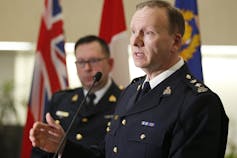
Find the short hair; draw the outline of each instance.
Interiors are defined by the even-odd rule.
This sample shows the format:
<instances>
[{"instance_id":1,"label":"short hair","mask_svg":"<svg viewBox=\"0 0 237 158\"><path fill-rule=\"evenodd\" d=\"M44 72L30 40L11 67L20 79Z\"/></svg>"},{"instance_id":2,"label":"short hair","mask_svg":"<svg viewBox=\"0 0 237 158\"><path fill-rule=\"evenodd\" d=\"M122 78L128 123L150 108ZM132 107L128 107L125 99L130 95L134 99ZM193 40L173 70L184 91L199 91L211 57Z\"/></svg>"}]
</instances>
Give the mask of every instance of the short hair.
<instances>
[{"instance_id":1,"label":"short hair","mask_svg":"<svg viewBox=\"0 0 237 158\"><path fill-rule=\"evenodd\" d=\"M169 22L169 32L172 33L180 33L182 37L183 36L185 31L185 22L184 18L182 14L178 9L174 7L168 2L161 0L151 0L143 2L139 3L136 7L136 10L139 10L147 6L147 7L152 8L156 7L160 8L164 8L166 9Z\"/></svg>"},{"instance_id":2,"label":"short hair","mask_svg":"<svg viewBox=\"0 0 237 158\"><path fill-rule=\"evenodd\" d=\"M82 37L76 41L74 48L75 53L76 52L76 48L80 45L89 43L94 42L98 42L102 49L104 54L105 54L106 57L110 57L110 50L108 44L101 38L97 36L93 35L87 35L83 37Z\"/></svg>"}]
</instances>

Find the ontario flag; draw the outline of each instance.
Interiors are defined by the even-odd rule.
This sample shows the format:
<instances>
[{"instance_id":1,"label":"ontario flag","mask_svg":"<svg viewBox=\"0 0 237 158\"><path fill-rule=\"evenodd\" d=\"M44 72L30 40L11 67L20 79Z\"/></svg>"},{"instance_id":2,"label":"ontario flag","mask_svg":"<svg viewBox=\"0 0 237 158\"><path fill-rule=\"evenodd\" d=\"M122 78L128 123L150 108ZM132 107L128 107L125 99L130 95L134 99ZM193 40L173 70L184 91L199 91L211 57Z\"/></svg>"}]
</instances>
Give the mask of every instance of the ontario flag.
<instances>
[{"instance_id":1,"label":"ontario flag","mask_svg":"<svg viewBox=\"0 0 237 158\"><path fill-rule=\"evenodd\" d=\"M200 32L199 25L198 12L197 1L195 0L176 0L175 2L175 6L180 9L184 17L185 21L185 33L183 37L183 45L181 49L181 56L186 60L189 67L194 76L203 81L202 63L201 50L201 45Z\"/></svg>"},{"instance_id":2,"label":"ontario flag","mask_svg":"<svg viewBox=\"0 0 237 158\"><path fill-rule=\"evenodd\" d=\"M22 140L21 158L30 158L32 146L29 137L29 131L35 121L42 121L44 117L47 104L51 98L52 94L57 91L61 89L65 89L68 85L68 80L66 66L66 56L65 52L64 45L65 44L63 31L62 10L58 0L44 0L44 12L41 19L41 23L36 51L35 58L35 62L33 74L33 80L32 80L30 96L28 104L27 117Z\"/></svg>"},{"instance_id":3,"label":"ontario flag","mask_svg":"<svg viewBox=\"0 0 237 158\"><path fill-rule=\"evenodd\" d=\"M103 38L109 45L112 57L115 59L115 64L114 69L112 73L113 78L118 81L119 84L126 85L130 82L129 73L129 69L127 69L121 68L121 65L128 68L129 64L128 63L128 49L129 41L128 34L126 29L126 25L124 12L123 1L121 0L104 0L103 9L101 19L100 29L99 33L99 37Z\"/></svg>"}]
</instances>

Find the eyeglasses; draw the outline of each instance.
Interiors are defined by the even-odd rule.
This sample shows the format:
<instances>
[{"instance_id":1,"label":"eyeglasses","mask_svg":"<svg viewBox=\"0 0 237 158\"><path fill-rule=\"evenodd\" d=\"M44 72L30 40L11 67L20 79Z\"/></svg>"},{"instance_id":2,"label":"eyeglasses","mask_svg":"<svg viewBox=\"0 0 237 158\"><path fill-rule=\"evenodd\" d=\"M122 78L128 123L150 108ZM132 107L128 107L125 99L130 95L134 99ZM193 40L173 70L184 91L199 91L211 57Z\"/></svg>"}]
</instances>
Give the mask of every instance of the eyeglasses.
<instances>
[{"instance_id":1,"label":"eyeglasses","mask_svg":"<svg viewBox=\"0 0 237 158\"><path fill-rule=\"evenodd\" d=\"M88 64L93 67L97 66L98 62L102 61L103 60L108 58L109 57L104 57L102 58L94 58L87 60L77 60L76 59L75 64L82 68L84 68L86 64Z\"/></svg>"}]
</instances>

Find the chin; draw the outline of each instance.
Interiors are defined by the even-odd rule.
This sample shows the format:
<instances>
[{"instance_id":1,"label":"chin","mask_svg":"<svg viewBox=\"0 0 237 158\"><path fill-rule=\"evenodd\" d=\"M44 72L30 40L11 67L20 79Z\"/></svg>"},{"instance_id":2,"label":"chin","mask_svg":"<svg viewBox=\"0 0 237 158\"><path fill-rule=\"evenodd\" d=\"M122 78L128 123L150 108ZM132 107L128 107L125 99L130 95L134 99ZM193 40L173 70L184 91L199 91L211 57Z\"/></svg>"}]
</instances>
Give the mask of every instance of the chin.
<instances>
[{"instance_id":1,"label":"chin","mask_svg":"<svg viewBox=\"0 0 237 158\"><path fill-rule=\"evenodd\" d=\"M135 62L135 66L139 68L143 68L144 66L145 65L139 62Z\"/></svg>"}]
</instances>

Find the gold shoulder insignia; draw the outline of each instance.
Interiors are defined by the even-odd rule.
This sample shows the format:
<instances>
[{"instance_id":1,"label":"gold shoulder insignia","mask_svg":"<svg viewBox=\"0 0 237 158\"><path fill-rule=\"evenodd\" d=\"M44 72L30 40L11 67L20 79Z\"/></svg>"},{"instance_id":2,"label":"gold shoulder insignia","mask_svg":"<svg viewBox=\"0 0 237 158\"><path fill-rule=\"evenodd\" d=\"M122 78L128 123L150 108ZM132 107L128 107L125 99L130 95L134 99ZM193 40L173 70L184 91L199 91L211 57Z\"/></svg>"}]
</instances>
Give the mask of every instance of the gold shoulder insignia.
<instances>
[{"instance_id":1,"label":"gold shoulder insignia","mask_svg":"<svg viewBox=\"0 0 237 158\"><path fill-rule=\"evenodd\" d=\"M198 80L193 77L189 74L186 74L186 77L185 77L189 86L196 91L196 92L201 93L208 91L208 88L203 85L202 83L198 82Z\"/></svg>"},{"instance_id":2,"label":"gold shoulder insignia","mask_svg":"<svg viewBox=\"0 0 237 158\"><path fill-rule=\"evenodd\" d=\"M200 93L208 91L208 88L207 88L203 86L197 88L197 92Z\"/></svg>"},{"instance_id":3,"label":"gold shoulder insignia","mask_svg":"<svg viewBox=\"0 0 237 158\"><path fill-rule=\"evenodd\" d=\"M190 74L186 74L186 79L191 79L191 75Z\"/></svg>"},{"instance_id":4,"label":"gold shoulder insignia","mask_svg":"<svg viewBox=\"0 0 237 158\"><path fill-rule=\"evenodd\" d=\"M76 102L78 99L78 94L74 94L76 95L73 95L72 100L74 102Z\"/></svg>"}]
</instances>

